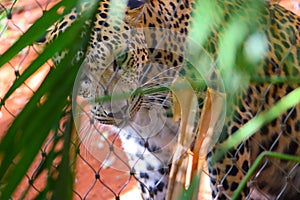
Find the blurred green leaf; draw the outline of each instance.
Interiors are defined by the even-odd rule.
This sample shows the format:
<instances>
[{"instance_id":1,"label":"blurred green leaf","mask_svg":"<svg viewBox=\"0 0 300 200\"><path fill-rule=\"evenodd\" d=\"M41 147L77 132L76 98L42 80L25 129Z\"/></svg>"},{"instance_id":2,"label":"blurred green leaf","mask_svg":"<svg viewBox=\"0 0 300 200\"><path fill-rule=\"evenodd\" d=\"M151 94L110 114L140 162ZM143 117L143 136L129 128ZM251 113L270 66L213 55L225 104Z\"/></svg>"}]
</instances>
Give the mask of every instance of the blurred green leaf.
<instances>
[{"instance_id":1,"label":"blurred green leaf","mask_svg":"<svg viewBox=\"0 0 300 200\"><path fill-rule=\"evenodd\" d=\"M259 62L253 62L253 59L249 59L247 54L243 53L246 51L247 52L244 48L248 48L250 47L244 44L248 44L247 39L252 36L261 33L261 26L258 26L259 22L265 22L265 1L246 1L240 9L238 6L232 9L230 16L227 22L223 26L220 31L219 35L220 35L218 42L218 67L221 71L226 90L227 90L228 98L232 98L232 96L235 96L235 93L242 89L249 83L250 75L254 75L257 71L256 67ZM259 60L263 59L263 56Z\"/></svg>"},{"instance_id":2,"label":"blurred green leaf","mask_svg":"<svg viewBox=\"0 0 300 200\"><path fill-rule=\"evenodd\" d=\"M56 68L51 70L42 84L35 93L19 115L15 119L8 131L0 142L0 184L1 186L0 199L9 199L13 192L20 182L26 173L52 128L58 126L64 109L70 106L70 102L66 99L71 93L76 75L83 58L78 61L75 58L79 50L85 50L88 43L88 37L80 38L80 36L86 21L94 16L96 12L98 1L90 1L92 10L83 13L81 17L74 23L51 44L46 49L44 53L40 55L24 73L14 84L6 96L6 98L25 80L43 64L47 60L57 52L63 49L67 49L70 51ZM58 199L72 199L72 178L69 165L70 137L71 122L69 121L64 132L64 147L62 150L62 159L58 169L59 175L52 187L48 186L44 194L46 195L47 191L52 190L53 198ZM36 40L40 35L31 36L34 32L43 33L48 26L39 27L39 24L48 21L52 18L52 14L46 14L31 27L1 58L1 65L17 54L22 48ZM62 5L66 5L66 10L70 10L72 6L76 5L77 1L63 1L50 12L55 15L56 9ZM69 191L61 192L61 186ZM85 30L89 36L90 30ZM30 36L30 40L25 42L29 38ZM43 97L43 102L40 101Z\"/></svg>"},{"instance_id":3,"label":"blurred green leaf","mask_svg":"<svg viewBox=\"0 0 300 200\"><path fill-rule=\"evenodd\" d=\"M57 21L64 15L69 12L70 12L71 9L75 7L80 0L75 1L67 0L63 0L55 5L54 7L49 10L44 12L43 16L36 21L13 45L12 47L7 50L4 54L0 56L0 67L1 67L15 56L24 48L35 43L46 33L47 29ZM64 8L64 12L61 14L59 14L58 9L61 9L59 8Z\"/></svg>"}]
</instances>

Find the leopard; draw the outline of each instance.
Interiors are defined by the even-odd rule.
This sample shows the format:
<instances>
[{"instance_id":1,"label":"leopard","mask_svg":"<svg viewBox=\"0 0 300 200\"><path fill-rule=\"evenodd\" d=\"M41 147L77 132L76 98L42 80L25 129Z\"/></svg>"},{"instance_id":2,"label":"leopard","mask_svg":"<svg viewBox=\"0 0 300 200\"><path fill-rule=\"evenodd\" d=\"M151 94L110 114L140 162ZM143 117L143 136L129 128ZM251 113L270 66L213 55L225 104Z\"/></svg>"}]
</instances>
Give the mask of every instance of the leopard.
<instances>
[{"instance_id":1,"label":"leopard","mask_svg":"<svg viewBox=\"0 0 300 200\"><path fill-rule=\"evenodd\" d=\"M187 62L185 58L188 47L187 43L191 28L198 21L196 8L204 2L193 0L134 0L122 1L104 0L99 2L98 9L94 21L90 21L93 25L87 50L84 54L83 69L80 76L78 95L90 101L90 111L94 119L102 124L111 125L116 129L128 158L130 166L130 172L138 181L143 199L166 199L170 169L176 143L176 138L180 129L180 121L174 121L173 107L174 101L170 90L158 90L151 93L143 92L134 92L159 86L169 87L177 77L195 77L195 71L184 68ZM258 115L268 110L277 102L300 85L296 82L257 82L249 80L246 84L233 85L240 90L228 96L227 102L231 110L226 115L218 141L207 154L207 159L213 199L230 199L258 156L265 151L273 151L286 154L300 156L300 105L295 106L262 127L251 137L229 151L215 163L210 162L220 146L245 124ZM213 61L219 60L219 40L233 15L250 21L255 19L256 31L262 34L266 45L265 55L255 65L255 70L250 72L257 77L268 78L275 77L279 78L300 77L300 17L277 4L263 1L264 7L260 17L254 19L247 13L240 12L241 7L247 4L247 0L228 1L214 0L215 9L222 12L218 21L209 26L209 34L201 46ZM238 199L298 199L300 195L300 169L299 164L276 159L265 158L261 168L239 195ZM75 9L50 29L46 40L49 44L72 24L80 14L81 10ZM109 102L102 102L90 100L103 95L112 95L116 93L122 93L125 98ZM203 95L208 87L204 87L196 92L199 103L197 112L201 114ZM65 52L54 57L54 63L59 63ZM225 88L226 93L230 93L233 88ZM211 68L218 69L218 62ZM215 77L213 72L209 78ZM193 148L192 141L189 148ZM197 127L192 130L197 132Z\"/></svg>"}]
</instances>

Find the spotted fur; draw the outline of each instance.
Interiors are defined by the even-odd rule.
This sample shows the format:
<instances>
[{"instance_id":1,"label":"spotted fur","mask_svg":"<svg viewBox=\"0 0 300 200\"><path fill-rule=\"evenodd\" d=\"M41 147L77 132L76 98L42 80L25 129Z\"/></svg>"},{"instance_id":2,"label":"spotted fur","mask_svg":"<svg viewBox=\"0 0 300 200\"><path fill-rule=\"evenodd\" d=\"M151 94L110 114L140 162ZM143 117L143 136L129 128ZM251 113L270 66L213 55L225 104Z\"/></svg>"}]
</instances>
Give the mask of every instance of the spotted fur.
<instances>
[{"instance_id":1,"label":"spotted fur","mask_svg":"<svg viewBox=\"0 0 300 200\"><path fill-rule=\"evenodd\" d=\"M146 89L154 86L170 84L179 71L186 74L182 68L185 62L186 42L193 19L193 9L196 4L193 0L172 1L168 0L133 0L125 1L126 10L120 10L119 6L111 7L109 0L105 0L100 3L93 29L88 50L85 56L84 68L79 95L89 99L93 97L112 93L114 89L121 93L138 89ZM160 107L171 112L172 104L171 94L167 91L150 94L129 95L127 99L117 101L117 107L107 103L91 102L91 112L95 119L105 124L112 124L119 128L123 147L127 153L132 169L131 173L138 178L144 199L164 199L168 182L169 165L175 143L173 139L178 132L179 124L172 121L167 113L160 113ZM300 155L300 106L298 105L288 111L260 129L254 136L226 154L218 163L209 166L213 197L220 199L227 199L232 195L252 164L260 153L266 150L281 152L293 155ZM300 18L291 12L286 10L280 6L266 3L264 14L257 19L257 30L264 33L265 38L268 42L267 55L256 67L255 76L266 78L273 76L280 77L300 77ZM217 147L256 115L267 110L283 97L299 86L299 84L280 83L276 84L264 83L259 84L250 82L245 89L230 99L232 112L226 119ZM243 190L240 198L273 198L279 195L286 177L290 177L285 191L281 194L280 199L297 199L300 195L300 168L293 163L272 159L268 159L258 177L253 177L253 184ZM216 1L219 9L224 11L221 26L211 26L211 37L203 46L213 59L218 59L218 42L219 34L226 25L231 15L237 14L239 9L246 1L240 0L235 3L231 1ZM75 20L80 11L74 10L57 24L51 32L48 41L52 40ZM162 125L159 130L153 130L140 128L150 120L152 111L160 116L156 122L157 126ZM165 29L173 31L166 40L159 41L164 37ZM254 197L253 189L263 193L263 197ZM117 13L123 11L122 15L109 15L110 8ZM208 162L213 154L214 150L208 154ZM123 124L124 114L129 121ZM57 56L58 61L62 56ZM292 173L288 174L293 167Z\"/></svg>"}]
</instances>

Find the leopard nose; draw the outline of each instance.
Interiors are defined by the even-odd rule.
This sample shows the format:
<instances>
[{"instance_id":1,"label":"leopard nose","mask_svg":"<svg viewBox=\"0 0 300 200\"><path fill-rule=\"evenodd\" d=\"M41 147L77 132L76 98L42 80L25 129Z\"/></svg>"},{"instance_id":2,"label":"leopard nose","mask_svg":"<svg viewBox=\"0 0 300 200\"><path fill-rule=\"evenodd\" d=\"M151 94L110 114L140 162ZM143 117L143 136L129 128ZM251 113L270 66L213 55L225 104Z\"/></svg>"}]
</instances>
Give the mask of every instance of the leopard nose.
<instances>
[{"instance_id":1,"label":"leopard nose","mask_svg":"<svg viewBox=\"0 0 300 200\"><path fill-rule=\"evenodd\" d=\"M112 112L108 112L110 113L106 113L107 116L113 118L113 116L114 116Z\"/></svg>"},{"instance_id":2,"label":"leopard nose","mask_svg":"<svg viewBox=\"0 0 300 200\"><path fill-rule=\"evenodd\" d=\"M106 110L102 111L105 112L103 114L107 117L113 117L114 116L113 112L109 111L104 111Z\"/></svg>"},{"instance_id":3,"label":"leopard nose","mask_svg":"<svg viewBox=\"0 0 300 200\"><path fill-rule=\"evenodd\" d=\"M125 116L123 112L121 111L117 112L107 112L105 115L108 117L112 118L116 120L124 120L125 118Z\"/></svg>"}]
</instances>

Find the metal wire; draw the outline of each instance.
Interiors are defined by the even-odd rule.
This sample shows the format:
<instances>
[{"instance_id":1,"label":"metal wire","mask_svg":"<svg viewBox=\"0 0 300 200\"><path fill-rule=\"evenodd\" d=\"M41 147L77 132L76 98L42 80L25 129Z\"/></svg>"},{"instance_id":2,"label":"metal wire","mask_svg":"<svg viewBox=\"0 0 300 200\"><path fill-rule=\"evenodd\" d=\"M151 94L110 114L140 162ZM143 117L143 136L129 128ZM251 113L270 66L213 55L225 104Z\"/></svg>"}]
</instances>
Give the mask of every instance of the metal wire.
<instances>
[{"instance_id":1,"label":"metal wire","mask_svg":"<svg viewBox=\"0 0 300 200\"><path fill-rule=\"evenodd\" d=\"M145 157L144 153L147 149L146 147L141 151L139 157L133 165L129 165L128 160L125 154L122 150L120 139L121 135L121 130L112 129L108 127L104 127L99 124L89 112L89 105L79 107L82 112L79 117L82 121L83 126L79 129L79 136L73 139L71 146L75 149L76 154L69 167L74 168L75 180L73 191L74 195L74 199L118 199L128 191L136 187L137 183L142 183L136 174L134 167L140 163ZM1 100L14 80L19 78L19 76L33 59L38 55L38 51L34 46L30 46L25 49L15 58L0 69L0 84L2 91L0 91L0 119L1 125L0 136L4 135L9 125L18 114L25 104L35 92L37 87L30 83L25 82L9 99L4 102ZM5 0L0 3L0 16L5 12L5 17L0 18L0 55L30 26L26 20L28 13L34 10L41 15L57 1L46 0L44 1L33 1L28 4L18 0L11 1ZM12 197L12 199L32 199L40 193L47 183L47 173L39 174L43 164L47 161L47 157L52 149L52 145L61 133L51 133L40 150L40 152ZM284 168L277 162L266 159L250 182L255 186L256 180L268 165L273 165L285 174L286 180L283 182L277 197L274 199L279 199L289 184L291 184L290 180L291 174L296 173L296 169L299 164L294 163L289 171ZM281 120L281 131L274 140L274 143L267 147L256 140L257 147L267 151L272 151L278 145L280 138L286 137L300 145L299 141L291 137L286 128L286 124L295 110L291 109ZM263 108L267 96L273 86L270 83L260 101L260 108ZM232 162L229 167L228 174L235 168L239 168L236 164L238 156L237 151L232 157ZM216 194L217 197L225 191L223 186L226 175L218 185L220 194ZM48 72L52 66L49 62L45 67L44 73ZM98 143L88 150L86 143L93 143ZM261 191L256 191L264 198L268 199L268 196ZM143 138L140 134L141 142L146 144L149 138ZM57 167L57 163L52 163L52 170L55 171ZM92 157L91 152L96 154L101 152L100 158L94 155ZM153 157L160 159L157 155L153 153ZM150 64L147 70L151 70L152 65ZM209 176L209 173L203 173L204 176ZM295 187L293 188L299 192L299 188ZM238 147L243 149L243 144ZM132 130L137 128L131 126ZM163 174L161 178L167 175ZM238 116L234 116L239 120ZM224 194L229 198L228 194ZM121 124L120 129L123 128ZM159 46L160 42L156 45Z\"/></svg>"}]
</instances>

